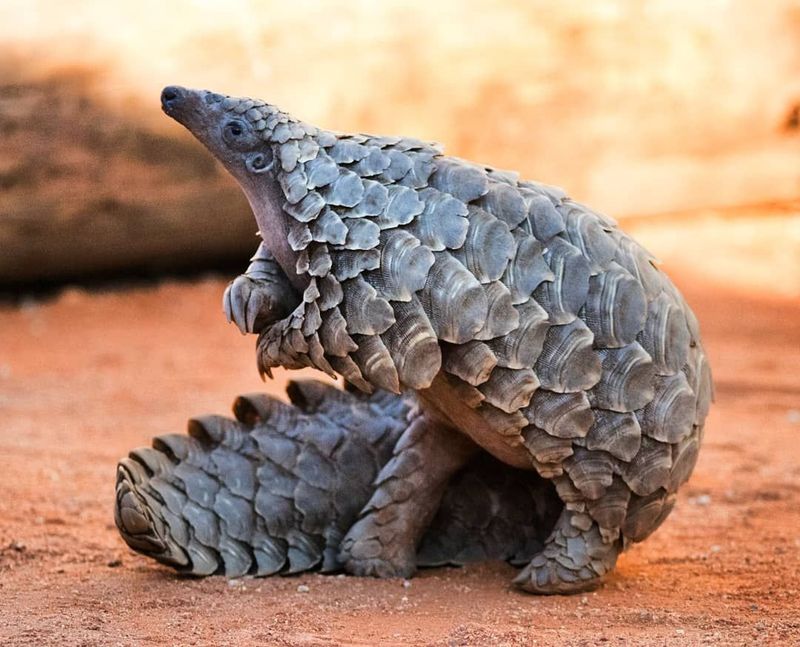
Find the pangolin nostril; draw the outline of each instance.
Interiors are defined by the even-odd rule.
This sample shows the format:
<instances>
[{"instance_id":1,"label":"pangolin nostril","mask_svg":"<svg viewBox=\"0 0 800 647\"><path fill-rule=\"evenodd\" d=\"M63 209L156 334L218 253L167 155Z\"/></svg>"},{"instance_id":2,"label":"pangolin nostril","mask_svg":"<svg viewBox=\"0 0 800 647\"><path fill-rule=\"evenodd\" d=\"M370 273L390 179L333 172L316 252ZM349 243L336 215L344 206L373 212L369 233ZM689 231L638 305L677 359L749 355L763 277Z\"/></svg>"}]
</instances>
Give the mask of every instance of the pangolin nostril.
<instances>
[{"instance_id":1,"label":"pangolin nostril","mask_svg":"<svg viewBox=\"0 0 800 647\"><path fill-rule=\"evenodd\" d=\"M162 105L165 107L175 105L182 96L181 88L177 86L167 86L162 90L161 99Z\"/></svg>"}]
</instances>

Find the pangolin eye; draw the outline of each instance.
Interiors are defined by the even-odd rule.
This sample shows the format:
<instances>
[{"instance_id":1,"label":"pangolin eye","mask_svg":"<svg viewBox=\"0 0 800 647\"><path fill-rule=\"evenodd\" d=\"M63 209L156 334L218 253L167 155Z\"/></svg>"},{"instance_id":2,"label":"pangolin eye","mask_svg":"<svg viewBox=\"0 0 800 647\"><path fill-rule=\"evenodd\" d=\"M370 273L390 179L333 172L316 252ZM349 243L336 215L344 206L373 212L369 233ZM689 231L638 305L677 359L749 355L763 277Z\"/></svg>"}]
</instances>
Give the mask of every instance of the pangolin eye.
<instances>
[{"instance_id":1,"label":"pangolin eye","mask_svg":"<svg viewBox=\"0 0 800 647\"><path fill-rule=\"evenodd\" d=\"M223 139L228 146L234 150L243 151L250 149L255 142L252 133L251 129L246 122L236 119L231 119L224 124L222 133Z\"/></svg>"}]
</instances>

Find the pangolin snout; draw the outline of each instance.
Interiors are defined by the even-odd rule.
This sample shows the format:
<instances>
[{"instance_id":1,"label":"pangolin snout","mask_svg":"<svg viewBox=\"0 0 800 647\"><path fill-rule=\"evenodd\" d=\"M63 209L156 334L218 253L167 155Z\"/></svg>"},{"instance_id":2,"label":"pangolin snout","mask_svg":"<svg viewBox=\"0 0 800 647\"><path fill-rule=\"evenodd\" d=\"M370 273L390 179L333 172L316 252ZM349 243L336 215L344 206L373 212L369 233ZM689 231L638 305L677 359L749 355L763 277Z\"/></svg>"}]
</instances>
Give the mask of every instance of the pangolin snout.
<instances>
[{"instance_id":1,"label":"pangolin snout","mask_svg":"<svg viewBox=\"0 0 800 647\"><path fill-rule=\"evenodd\" d=\"M177 109L184 99L187 93L185 89L179 86L167 86L162 90L161 97L161 102L163 110L169 114Z\"/></svg>"}]
</instances>

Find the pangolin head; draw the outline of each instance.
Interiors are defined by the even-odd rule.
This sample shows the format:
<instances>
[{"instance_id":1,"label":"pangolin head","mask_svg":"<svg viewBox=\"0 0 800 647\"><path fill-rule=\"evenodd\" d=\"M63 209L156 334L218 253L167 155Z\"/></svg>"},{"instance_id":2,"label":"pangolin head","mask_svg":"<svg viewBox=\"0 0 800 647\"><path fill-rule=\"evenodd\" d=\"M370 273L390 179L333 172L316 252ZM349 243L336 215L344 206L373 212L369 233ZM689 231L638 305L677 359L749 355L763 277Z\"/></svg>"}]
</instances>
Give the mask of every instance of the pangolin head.
<instances>
[{"instance_id":1,"label":"pangolin head","mask_svg":"<svg viewBox=\"0 0 800 647\"><path fill-rule=\"evenodd\" d=\"M289 116L265 102L247 98L231 97L209 91L189 89L178 86L169 86L163 89L161 96L162 110L185 127L218 159L246 190L264 179L264 174L271 174L274 166L274 136L281 125L285 125L291 121Z\"/></svg>"}]
</instances>

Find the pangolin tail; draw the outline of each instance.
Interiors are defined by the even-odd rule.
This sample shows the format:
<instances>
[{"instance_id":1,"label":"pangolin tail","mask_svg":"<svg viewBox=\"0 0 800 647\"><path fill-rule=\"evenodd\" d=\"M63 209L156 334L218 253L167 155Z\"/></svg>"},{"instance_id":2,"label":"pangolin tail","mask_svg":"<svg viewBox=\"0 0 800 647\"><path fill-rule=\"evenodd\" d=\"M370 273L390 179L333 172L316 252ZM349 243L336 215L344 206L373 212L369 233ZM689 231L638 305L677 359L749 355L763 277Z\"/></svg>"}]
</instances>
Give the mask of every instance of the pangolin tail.
<instances>
[{"instance_id":1,"label":"pangolin tail","mask_svg":"<svg viewBox=\"0 0 800 647\"><path fill-rule=\"evenodd\" d=\"M343 569L338 557L340 542L372 495L372 482L390 457L415 403L409 398L380 392L367 396L340 390L319 381L297 381L287 387L291 405L265 395L240 396L234 404L235 420L213 415L189 420L188 433L155 437L151 448L138 448L119 463L117 474L115 520L124 540L132 548L182 572L198 575L223 574L227 576L291 574L309 570L332 572ZM418 547L417 566L431 566L493 559L524 563L540 550L563 507L552 485L533 472L512 469L485 453L478 456L450 481L438 512Z\"/></svg>"}]
</instances>

